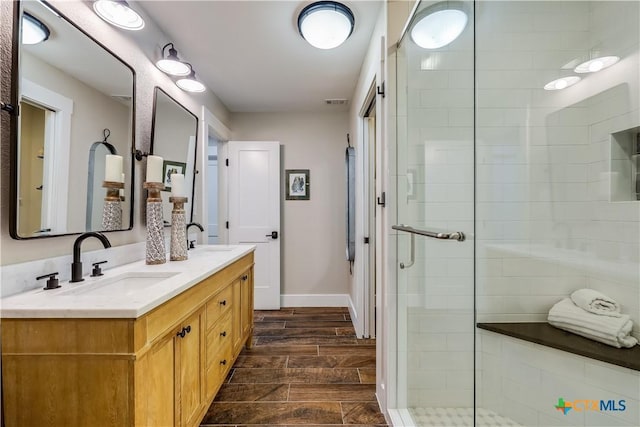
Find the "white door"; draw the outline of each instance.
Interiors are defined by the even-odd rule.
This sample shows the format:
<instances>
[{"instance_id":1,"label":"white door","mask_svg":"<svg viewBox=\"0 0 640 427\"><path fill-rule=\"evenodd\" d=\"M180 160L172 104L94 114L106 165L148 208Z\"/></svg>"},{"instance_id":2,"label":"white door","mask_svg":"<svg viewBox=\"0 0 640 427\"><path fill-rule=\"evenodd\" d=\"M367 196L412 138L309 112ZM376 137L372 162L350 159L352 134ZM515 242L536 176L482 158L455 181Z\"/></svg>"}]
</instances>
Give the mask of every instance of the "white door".
<instances>
[{"instance_id":1,"label":"white door","mask_svg":"<svg viewBox=\"0 0 640 427\"><path fill-rule=\"evenodd\" d=\"M255 290L254 309L280 309L280 148L279 142L243 141L229 141L228 146L229 212L229 244L252 244L257 246L254 256L254 286Z\"/></svg>"}]
</instances>

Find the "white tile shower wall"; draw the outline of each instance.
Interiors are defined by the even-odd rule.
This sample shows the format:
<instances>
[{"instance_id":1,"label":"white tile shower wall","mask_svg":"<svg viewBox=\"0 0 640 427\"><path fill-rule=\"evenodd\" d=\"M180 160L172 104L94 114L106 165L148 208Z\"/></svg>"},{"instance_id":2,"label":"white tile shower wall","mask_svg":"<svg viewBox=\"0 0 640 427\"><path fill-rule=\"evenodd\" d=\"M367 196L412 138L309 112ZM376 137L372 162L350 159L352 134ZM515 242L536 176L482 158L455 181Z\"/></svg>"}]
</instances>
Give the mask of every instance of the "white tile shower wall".
<instances>
[{"instance_id":1,"label":"white tile shower wall","mask_svg":"<svg viewBox=\"0 0 640 427\"><path fill-rule=\"evenodd\" d=\"M640 336L640 202L610 202L610 134L640 125L640 98L638 2L504 2L480 1L477 8L477 82L476 213L478 313L480 321L544 321L551 305L574 290L583 287L594 288L618 300L635 322L634 335ZM573 74L571 68L590 55L616 54L622 58L618 64L601 72L583 76L583 81L563 91L548 92L541 89L545 83L561 76Z\"/></svg>"},{"instance_id":2,"label":"white tile shower wall","mask_svg":"<svg viewBox=\"0 0 640 427\"><path fill-rule=\"evenodd\" d=\"M407 402L410 407L470 407L473 403L473 208L474 157L473 132L473 29L470 25L454 43L436 52L421 49L408 40L400 47L405 56L398 72L399 83L405 77L407 90L399 99L398 115L404 116L398 122L398 222L429 230L463 231L469 238L464 242L435 240L416 235L416 262L412 267L399 272L399 284L402 288L403 313L408 329L406 338L407 386ZM409 237L398 240L400 261L408 261Z\"/></svg>"},{"instance_id":3,"label":"white tile shower wall","mask_svg":"<svg viewBox=\"0 0 640 427\"><path fill-rule=\"evenodd\" d=\"M478 396L478 406L489 409L529 427L568 426L620 426L637 427L640 423L640 372L597 361L557 350L486 331L479 331L482 343L480 356L481 378ZM626 411L583 412L571 411L565 415L555 408L559 397L568 400L626 400Z\"/></svg>"}]
</instances>

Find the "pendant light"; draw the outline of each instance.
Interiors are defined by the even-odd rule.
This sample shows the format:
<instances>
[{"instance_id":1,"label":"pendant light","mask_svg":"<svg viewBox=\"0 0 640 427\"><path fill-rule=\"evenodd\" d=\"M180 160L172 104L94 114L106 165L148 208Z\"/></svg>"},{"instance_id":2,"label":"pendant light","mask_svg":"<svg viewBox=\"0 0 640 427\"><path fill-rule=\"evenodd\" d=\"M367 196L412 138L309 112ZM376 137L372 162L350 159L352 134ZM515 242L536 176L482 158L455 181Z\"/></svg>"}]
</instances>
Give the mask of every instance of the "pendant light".
<instances>
[{"instance_id":1,"label":"pendant light","mask_svg":"<svg viewBox=\"0 0 640 427\"><path fill-rule=\"evenodd\" d=\"M144 21L140 15L128 5L127 1L121 0L96 0L93 4L93 8L96 14L109 23L124 30L141 30L145 25Z\"/></svg>"},{"instance_id":2,"label":"pendant light","mask_svg":"<svg viewBox=\"0 0 640 427\"><path fill-rule=\"evenodd\" d=\"M416 15L415 21L410 32L411 39L419 46L425 49L437 49L446 46L459 37L466 27L468 20L468 16L464 9L462 2L456 1L444 1L433 5L423 10Z\"/></svg>"},{"instance_id":3,"label":"pendant light","mask_svg":"<svg viewBox=\"0 0 640 427\"><path fill-rule=\"evenodd\" d=\"M36 18L27 12L23 12L22 18L21 39L22 44L32 45L46 41L50 35L50 31L46 25Z\"/></svg>"},{"instance_id":4,"label":"pendant light","mask_svg":"<svg viewBox=\"0 0 640 427\"><path fill-rule=\"evenodd\" d=\"M309 43L313 46L320 49L332 49L337 47L344 43L353 32L355 21L352 11L346 6L340 3L333 1L319 1L306 6L300 13L298 17L298 29L301 36Z\"/></svg>"},{"instance_id":5,"label":"pendant light","mask_svg":"<svg viewBox=\"0 0 640 427\"><path fill-rule=\"evenodd\" d=\"M183 90L190 92L204 92L206 88L203 83L202 83L196 79L195 72L190 64L186 64L190 67L190 72L188 76L183 77L176 81L176 85Z\"/></svg>"},{"instance_id":6,"label":"pendant light","mask_svg":"<svg viewBox=\"0 0 640 427\"><path fill-rule=\"evenodd\" d=\"M159 69L167 74L177 76L185 76L190 74L191 70L189 66L185 63L180 60L177 55L177 51L174 47L173 43L167 43L162 49L162 58L156 62L156 65ZM165 57L165 49L170 46L167 57Z\"/></svg>"}]
</instances>

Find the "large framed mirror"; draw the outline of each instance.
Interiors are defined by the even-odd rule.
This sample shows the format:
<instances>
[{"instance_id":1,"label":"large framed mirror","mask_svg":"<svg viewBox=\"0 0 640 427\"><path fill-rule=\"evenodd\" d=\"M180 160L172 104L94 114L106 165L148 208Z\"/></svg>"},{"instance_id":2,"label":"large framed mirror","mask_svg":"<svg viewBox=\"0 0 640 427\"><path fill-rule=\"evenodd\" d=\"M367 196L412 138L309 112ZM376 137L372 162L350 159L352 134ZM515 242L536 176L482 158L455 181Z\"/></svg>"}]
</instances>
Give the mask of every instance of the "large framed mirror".
<instances>
[{"instance_id":1,"label":"large framed mirror","mask_svg":"<svg viewBox=\"0 0 640 427\"><path fill-rule=\"evenodd\" d=\"M19 20L13 40L17 43L18 67L11 80L18 87L17 98L11 102L18 105L17 129L12 136L12 181L11 237L22 239L81 233L87 231L131 230L133 223L133 169L135 73L132 68L47 3L38 1L21 1L18 6ZM110 224L104 224L106 188L102 187L105 181L120 183L118 211L109 210ZM115 157L106 165L108 155L121 156L121 160ZM114 212L118 212L118 218L113 218Z\"/></svg>"},{"instance_id":2,"label":"large framed mirror","mask_svg":"<svg viewBox=\"0 0 640 427\"><path fill-rule=\"evenodd\" d=\"M197 117L160 88L156 86L154 94L153 127L152 132L151 151L154 155L162 157L164 161L163 170L164 181L166 188L170 188L170 176L172 172L184 174L186 191L188 195L188 202L184 204L187 215L187 221L191 223L193 216L193 204L195 175L196 171L194 166L196 158L198 121ZM163 216L166 226L170 225L172 205L169 201L170 191L164 191L162 195L164 212Z\"/></svg>"}]
</instances>

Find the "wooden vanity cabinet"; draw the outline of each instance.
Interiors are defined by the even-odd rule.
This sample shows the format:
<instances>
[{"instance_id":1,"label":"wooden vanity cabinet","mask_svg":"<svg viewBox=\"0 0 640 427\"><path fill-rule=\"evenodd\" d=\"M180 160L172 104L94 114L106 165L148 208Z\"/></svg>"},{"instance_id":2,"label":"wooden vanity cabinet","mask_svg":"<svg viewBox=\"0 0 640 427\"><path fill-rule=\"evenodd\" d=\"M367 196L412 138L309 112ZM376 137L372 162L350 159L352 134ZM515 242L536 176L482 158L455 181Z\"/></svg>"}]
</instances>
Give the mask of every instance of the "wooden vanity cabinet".
<instances>
[{"instance_id":1,"label":"wooden vanity cabinet","mask_svg":"<svg viewBox=\"0 0 640 427\"><path fill-rule=\"evenodd\" d=\"M244 344L251 345L253 327L245 322L252 321L253 305L253 254L249 254L137 319L2 319L2 348L3 414L6 427L41 426L104 426L195 427L201 421Z\"/></svg>"}]
</instances>

